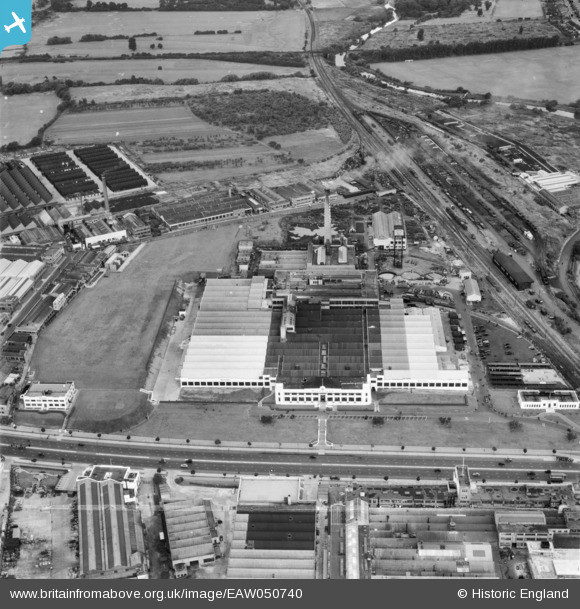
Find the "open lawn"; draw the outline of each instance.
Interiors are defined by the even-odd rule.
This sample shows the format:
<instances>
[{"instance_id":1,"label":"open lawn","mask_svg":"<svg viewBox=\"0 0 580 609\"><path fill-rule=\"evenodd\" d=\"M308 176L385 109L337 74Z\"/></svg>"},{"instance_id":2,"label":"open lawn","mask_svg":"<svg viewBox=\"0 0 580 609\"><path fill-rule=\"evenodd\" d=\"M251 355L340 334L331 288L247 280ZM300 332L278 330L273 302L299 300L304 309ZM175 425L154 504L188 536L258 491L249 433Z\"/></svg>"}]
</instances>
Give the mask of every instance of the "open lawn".
<instances>
[{"instance_id":1,"label":"open lawn","mask_svg":"<svg viewBox=\"0 0 580 609\"><path fill-rule=\"evenodd\" d=\"M317 438L317 418L300 418L290 419L289 415L281 419L276 419L272 425L260 424L259 417L263 412L255 412L255 405L243 404L210 404L173 403L160 403L148 421L131 430L134 435L167 438L182 438L230 441L272 442L293 443L309 443Z\"/></svg>"},{"instance_id":2,"label":"open lawn","mask_svg":"<svg viewBox=\"0 0 580 609\"><path fill-rule=\"evenodd\" d=\"M55 116L59 100L53 92L47 93L36 93L14 97L0 96L0 129L1 139L0 146L14 141L23 144L28 143L37 133L40 128Z\"/></svg>"},{"instance_id":3,"label":"open lawn","mask_svg":"<svg viewBox=\"0 0 580 609\"><path fill-rule=\"evenodd\" d=\"M302 70L295 67L288 67L220 61L193 59L129 59L125 60L102 61L94 60L57 63L53 62L11 63L0 64L0 75L5 83L12 81L33 84L41 82L47 77L51 78L81 80L87 83L101 83L112 84L121 79L138 78L159 79L169 85L181 79L194 78L201 82L215 82L229 74L234 74L240 77L253 73L266 71L279 75L290 75ZM117 86L111 91L116 100ZM161 91L157 86L155 92ZM264 85L262 80L258 84ZM73 93L77 93L76 88Z\"/></svg>"},{"instance_id":4,"label":"open lawn","mask_svg":"<svg viewBox=\"0 0 580 609\"><path fill-rule=\"evenodd\" d=\"M496 0L494 9L492 9L494 18L508 19L525 18L541 18L543 14L542 8L540 0Z\"/></svg>"},{"instance_id":5,"label":"open lawn","mask_svg":"<svg viewBox=\"0 0 580 609\"><path fill-rule=\"evenodd\" d=\"M305 17L303 11L175 12L86 12L57 13L54 19L44 21L36 26L32 41L27 45L29 54L47 53L66 56L114 56L130 53L127 40L108 40L100 42L78 42L84 34L101 34L109 36L157 33L155 37L137 37L137 52L166 53L245 51L300 51L304 45ZM73 44L57 45L46 45L47 40L54 36L69 36ZM194 31L227 30L229 34L195 35ZM154 42L155 50L149 48ZM160 42L163 48L156 48ZM162 41L157 41L157 37L162 37ZM237 29L242 33L234 34Z\"/></svg>"},{"instance_id":6,"label":"open lawn","mask_svg":"<svg viewBox=\"0 0 580 609\"><path fill-rule=\"evenodd\" d=\"M209 231L204 231L167 238L149 243L122 273L114 273L100 281L94 289L84 289L41 335L36 346L31 367L35 372L35 379L73 379L80 390L70 424L72 428L89 430L116 431L138 422L145 414L145 395L139 392L147 375L146 365L176 278L193 270L212 271L224 265L229 258L238 227L232 224Z\"/></svg>"},{"instance_id":7,"label":"open lawn","mask_svg":"<svg viewBox=\"0 0 580 609\"><path fill-rule=\"evenodd\" d=\"M388 421L381 427L372 426L372 419L328 420L328 440L336 444L359 444L419 446L488 448L492 446L499 448L561 449L565 441L565 428L548 425L543 426L539 421L524 421L522 432L510 432L507 419L492 414L490 424L488 412L474 415L470 413L467 417L454 416L450 427L445 427L439 424L437 419Z\"/></svg>"},{"instance_id":8,"label":"open lawn","mask_svg":"<svg viewBox=\"0 0 580 609\"><path fill-rule=\"evenodd\" d=\"M385 75L390 76L419 85L452 90L461 86L476 94L490 92L496 96L535 100L556 99L563 103L580 98L580 78L570 78L580 60L580 47L573 46L496 54L445 58L417 61L411 63L403 62L372 64L373 68L381 70Z\"/></svg>"},{"instance_id":9,"label":"open lawn","mask_svg":"<svg viewBox=\"0 0 580 609\"><path fill-rule=\"evenodd\" d=\"M93 99L97 104L130 100L141 101L167 97L182 97L206 94L211 91L217 93L230 93L237 89L248 91L267 89L281 91L295 92L318 101L324 101L326 98L314 80L309 78L286 78L281 80L265 81L246 81L230 83L203 84L193 85L122 85L113 87L105 86L74 88L71 91L73 98L77 100L86 98L90 103ZM268 71L273 66L261 66ZM286 70L286 68L275 68L275 70ZM222 63L220 62L199 62L203 63ZM235 64L244 66L248 64Z\"/></svg>"},{"instance_id":10,"label":"open lawn","mask_svg":"<svg viewBox=\"0 0 580 609\"><path fill-rule=\"evenodd\" d=\"M156 108L140 108L95 112L72 113L64 115L46 132L46 137L52 141L62 144L93 143L102 142L133 141L166 137L210 136L227 130L209 124L194 116L187 106L175 106Z\"/></svg>"}]
</instances>

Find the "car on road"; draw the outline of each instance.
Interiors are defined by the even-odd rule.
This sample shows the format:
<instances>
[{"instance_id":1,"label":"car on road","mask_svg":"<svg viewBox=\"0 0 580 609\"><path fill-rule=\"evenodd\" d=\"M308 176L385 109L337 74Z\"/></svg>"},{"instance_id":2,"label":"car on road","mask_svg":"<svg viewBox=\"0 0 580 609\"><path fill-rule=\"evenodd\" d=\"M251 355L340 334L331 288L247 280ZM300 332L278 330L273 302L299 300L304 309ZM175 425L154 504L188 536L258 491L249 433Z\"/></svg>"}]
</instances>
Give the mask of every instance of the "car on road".
<instances>
[{"instance_id":1,"label":"car on road","mask_svg":"<svg viewBox=\"0 0 580 609\"><path fill-rule=\"evenodd\" d=\"M189 467L187 463L183 463L178 466L182 469L188 469Z\"/></svg>"},{"instance_id":2,"label":"car on road","mask_svg":"<svg viewBox=\"0 0 580 609\"><path fill-rule=\"evenodd\" d=\"M186 464L190 464L194 461L190 458L188 459L186 459L185 462Z\"/></svg>"},{"instance_id":3,"label":"car on road","mask_svg":"<svg viewBox=\"0 0 580 609\"><path fill-rule=\"evenodd\" d=\"M86 445L83 443L78 443L77 446L79 447L83 447Z\"/></svg>"},{"instance_id":4,"label":"car on road","mask_svg":"<svg viewBox=\"0 0 580 609\"><path fill-rule=\"evenodd\" d=\"M34 463L38 461L37 460L36 458L32 458L31 461L32 462Z\"/></svg>"},{"instance_id":5,"label":"car on road","mask_svg":"<svg viewBox=\"0 0 580 609\"><path fill-rule=\"evenodd\" d=\"M536 472L534 471L529 471L528 473L527 471L527 476L530 477L534 477L536 476Z\"/></svg>"},{"instance_id":6,"label":"car on road","mask_svg":"<svg viewBox=\"0 0 580 609\"><path fill-rule=\"evenodd\" d=\"M498 466L502 467L506 465L505 464L504 462L498 462Z\"/></svg>"},{"instance_id":7,"label":"car on road","mask_svg":"<svg viewBox=\"0 0 580 609\"><path fill-rule=\"evenodd\" d=\"M481 477L481 474L478 472L473 472L471 475L476 478Z\"/></svg>"},{"instance_id":8,"label":"car on road","mask_svg":"<svg viewBox=\"0 0 580 609\"><path fill-rule=\"evenodd\" d=\"M317 458L316 455L309 455L310 460L311 459L315 459Z\"/></svg>"},{"instance_id":9,"label":"car on road","mask_svg":"<svg viewBox=\"0 0 580 609\"><path fill-rule=\"evenodd\" d=\"M505 461L505 463L511 463L513 460L510 458L506 458Z\"/></svg>"},{"instance_id":10,"label":"car on road","mask_svg":"<svg viewBox=\"0 0 580 609\"><path fill-rule=\"evenodd\" d=\"M39 457L43 457L46 455L42 452L39 452L37 456Z\"/></svg>"},{"instance_id":11,"label":"car on road","mask_svg":"<svg viewBox=\"0 0 580 609\"><path fill-rule=\"evenodd\" d=\"M441 473L441 469L437 469L439 468L435 469L434 468L434 473Z\"/></svg>"}]
</instances>

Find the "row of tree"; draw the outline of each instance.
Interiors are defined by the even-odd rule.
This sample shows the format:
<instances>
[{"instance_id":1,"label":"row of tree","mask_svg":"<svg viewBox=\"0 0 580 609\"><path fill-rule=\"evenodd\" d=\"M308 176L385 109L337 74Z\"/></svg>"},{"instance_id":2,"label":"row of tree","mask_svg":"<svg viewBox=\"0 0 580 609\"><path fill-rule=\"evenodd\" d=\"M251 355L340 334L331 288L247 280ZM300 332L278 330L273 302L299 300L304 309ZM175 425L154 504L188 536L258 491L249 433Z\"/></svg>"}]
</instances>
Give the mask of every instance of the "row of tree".
<instances>
[{"instance_id":1,"label":"row of tree","mask_svg":"<svg viewBox=\"0 0 580 609\"><path fill-rule=\"evenodd\" d=\"M405 48L393 48L389 46L384 46L379 49L357 51L352 53L351 58L355 60L362 60L368 63L374 63L383 61L390 62L438 58L452 56L461 56L538 49L558 46L560 41L559 36L555 35L550 37L522 38L515 38L503 40L473 41L465 43L445 44L434 42L424 46L416 46Z\"/></svg>"},{"instance_id":2,"label":"row of tree","mask_svg":"<svg viewBox=\"0 0 580 609\"><path fill-rule=\"evenodd\" d=\"M195 59L232 62L239 63L248 63L286 67L305 67L306 63L303 56L300 52L284 52L280 53L268 51L232 52L218 53L173 53L153 54L146 52L139 52L132 55L127 54L116 56L91 57L90 61L108 61L132 59ZM25 55L12 59L2 59L2 62L27 63L35 63L46 62L63 63L83 60L78 58L54 57L47 53L41 54Z\"/></svg>"}]
</instances>

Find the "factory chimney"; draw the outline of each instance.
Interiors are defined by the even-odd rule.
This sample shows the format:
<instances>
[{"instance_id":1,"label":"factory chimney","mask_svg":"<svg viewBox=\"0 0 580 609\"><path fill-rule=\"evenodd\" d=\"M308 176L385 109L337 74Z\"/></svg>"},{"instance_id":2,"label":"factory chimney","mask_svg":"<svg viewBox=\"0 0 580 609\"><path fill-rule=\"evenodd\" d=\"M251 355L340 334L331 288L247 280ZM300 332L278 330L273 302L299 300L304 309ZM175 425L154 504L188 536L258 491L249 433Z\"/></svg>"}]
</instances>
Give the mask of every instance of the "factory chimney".
<instances>
[{"instance_id":1,"label":"factory chimney","mask_svg":"<svg viewBox=\"0 0 580 609\"><path fill-rule=\"evenodd\" d=\"M106 179L106 177L104 173L102 175L102 187L104 199L105 207L107 214L110 213L110 209Z\"/></svg>"},{"instance_id":2,"label":"factory chimney","mask_svg":"<svg viewBox=\"0 0 580 609\"><path fill-rule=\"evenodd\" d=\"M324 217L324 234L323 232L325 246L330 246L332 241L331 215L330 202L330 193L329 189L325 189Z\"/></svg>"}]
</instances>

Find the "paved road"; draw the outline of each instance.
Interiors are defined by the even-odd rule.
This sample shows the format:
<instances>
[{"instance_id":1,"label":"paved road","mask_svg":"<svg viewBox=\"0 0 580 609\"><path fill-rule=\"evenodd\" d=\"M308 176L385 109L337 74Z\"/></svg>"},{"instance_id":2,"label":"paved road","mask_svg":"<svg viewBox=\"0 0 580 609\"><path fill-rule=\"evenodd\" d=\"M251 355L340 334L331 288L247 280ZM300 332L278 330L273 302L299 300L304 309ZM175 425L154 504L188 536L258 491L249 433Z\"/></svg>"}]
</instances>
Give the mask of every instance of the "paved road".
<instances>
[{"instance_id":1,"label":"paved road","mask_svg":"<svg viewBox=\"0 0 580 609\"><path fill-rule=\"evenodd\" d=\"M257 473L296 474L307 475L384 477L414 479L418 476L425 478L446 480L450 477L454 466L462 461L463 457L431 454L384 455L312 454L280 454L273 452L238 451L234 452L217 451L213 452L201 451L193 447L148 447L128 444L117 446L100 443L87 443L74 441L39 438L24 442L25 449L13 448L14 438L0 438L0 449L4 455L16 457L24 462L36 459L36 463L63 461L67 464L89 464L106 463L139 467L162 467L166 469L177 469L187 461L191 460L183 470L252 474ZM479 472L482 479L503 481L526 480L528 472L535 471L537 480L547 480L546 469L555 473L565 473L568 481L580 481L580 463L559 462L553 457L521 456L502 466L497 465L505 462L504 458L491 455L487 457L474 456L465 457L465 462L473 472Z\"/></svg>"}]
</instances>

